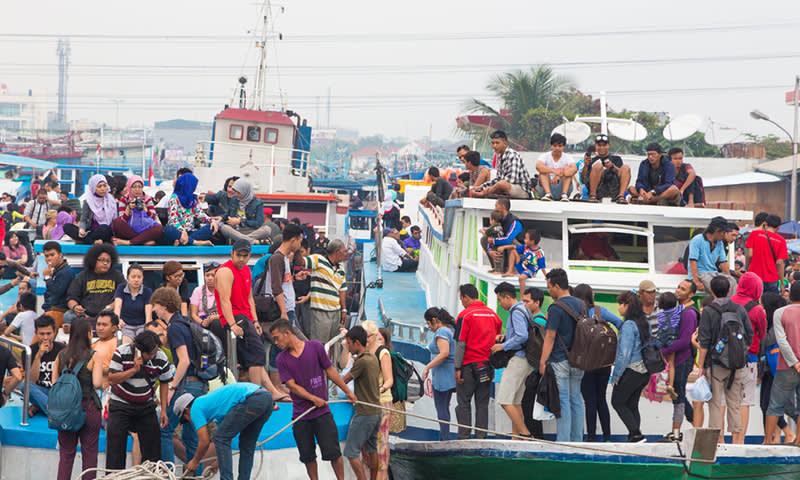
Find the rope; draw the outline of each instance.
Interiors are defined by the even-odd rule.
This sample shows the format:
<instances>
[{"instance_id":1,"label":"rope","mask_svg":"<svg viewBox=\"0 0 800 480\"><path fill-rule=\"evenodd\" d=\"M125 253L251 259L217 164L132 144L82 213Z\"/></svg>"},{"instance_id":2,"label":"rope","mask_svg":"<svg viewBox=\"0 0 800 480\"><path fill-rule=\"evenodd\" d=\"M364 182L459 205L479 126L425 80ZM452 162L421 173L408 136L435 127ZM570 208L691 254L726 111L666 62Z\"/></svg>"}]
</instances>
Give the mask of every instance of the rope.
<instances>
[{"instance_id":1,"label":"rope","mask_svg":"<svg viewBox=\"0 0 800 480\"><path fill-rule=\"evenodd\" d=\"M211 477L211 475L199 477L185 475L180 477L175 475L175 464L171 462L157 461L158 462L146 461L144 463L122 470L116 470L101 468L93 468L83 471L78 478L78 480L84 477L87 473L96 472L111 472L101 478L104 480L177 480L181 479L186 480L204 480Z\"/></svg>"}]
</instances>

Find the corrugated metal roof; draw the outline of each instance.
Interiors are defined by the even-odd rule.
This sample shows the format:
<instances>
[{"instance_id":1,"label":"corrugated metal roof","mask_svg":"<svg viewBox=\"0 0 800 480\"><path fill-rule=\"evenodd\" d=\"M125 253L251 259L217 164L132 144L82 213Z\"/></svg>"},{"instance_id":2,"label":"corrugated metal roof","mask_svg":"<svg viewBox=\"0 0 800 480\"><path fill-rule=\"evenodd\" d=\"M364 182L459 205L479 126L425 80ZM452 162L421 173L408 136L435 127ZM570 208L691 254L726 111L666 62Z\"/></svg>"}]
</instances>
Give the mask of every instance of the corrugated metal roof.
<instances>
[{"instance_id":1,"label":"corrugated metal roof","mask_svg":"<svg viewBox=\"0 0 800 480\"><path fill-rule=\"evenodd\" d=\"M289 125L294 125L291 119L284 112L270 111L261 111L246 109L228 108L217 114L215 118L267 123Z\"/></svg>"},{"instance_id":2,"label":"corrugated metal roof","mask_svg":"<svg viewBox=\"0 0 800 480\"><path fill-rule=\"evenodd\" d=\"M744 173L707 179L703 178L703 184L705 188L744 184L772 183L782 180L780 177L772 174L759 172L746 172Z\"/></svg>"}]
</instances>

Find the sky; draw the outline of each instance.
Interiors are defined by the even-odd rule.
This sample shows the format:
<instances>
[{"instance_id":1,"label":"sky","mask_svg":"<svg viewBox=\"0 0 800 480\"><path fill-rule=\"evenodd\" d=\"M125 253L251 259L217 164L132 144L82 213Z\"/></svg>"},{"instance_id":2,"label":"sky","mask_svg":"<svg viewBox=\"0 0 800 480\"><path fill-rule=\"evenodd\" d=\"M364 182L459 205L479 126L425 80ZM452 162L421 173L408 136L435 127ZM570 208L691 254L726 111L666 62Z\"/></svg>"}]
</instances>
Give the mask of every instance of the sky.
<instances>
[{"instance_id":1,"label":"sky","mask_svg":"<svg viewBox=\"0 0 800 480\"><path fill-rule=\"evenodd\" d=\"M690 113L758 135L784 135L771 124L749 118L748 111L758 108L791 132L794 112L783 100L800 71L800 46L796 35L800 22L795 0L741 1L594 1L546 2L525 0L487 1L365 1L286 0L271 5L273 29L284 37L270 39L268 53L267 106L294 109L313 126L356 128L362 136L377 134L417 138L456 139L455 118L464 112L464 103L473 96L501 108L485 88L495 74L547 63L583 92L595 96L605 90L610 108L666 112L674 116ZM121 2L92 0L69 2L46 0L34 2L3 2L4 29L0 34L0 80L12 95L34 89L45 89L52 110L56 110L57 74L56 38L69 38L72 45L67 118L97 121L130 126L177 118L210 122L230 99L239 76L246 75L252 87L258 62L254 31L261 22L262 3L255 0L182 0Z\"/></svg>"}]
</instances>

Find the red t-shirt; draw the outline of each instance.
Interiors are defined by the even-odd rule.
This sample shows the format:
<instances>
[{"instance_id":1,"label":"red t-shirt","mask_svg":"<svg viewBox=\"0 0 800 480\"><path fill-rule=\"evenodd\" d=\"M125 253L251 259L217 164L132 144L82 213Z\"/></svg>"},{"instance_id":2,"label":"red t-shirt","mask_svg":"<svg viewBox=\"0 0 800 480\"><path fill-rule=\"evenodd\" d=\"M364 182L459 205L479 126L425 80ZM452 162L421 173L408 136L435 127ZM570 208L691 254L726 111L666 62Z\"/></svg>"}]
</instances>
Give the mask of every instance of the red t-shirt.
<instances>
[{"instance_id":1,"label":"red t-shirt","mask_svg":"<svg viewBox=\"0 0 800 480\"><path fill-rule=\"evenodd\" d=\"M234 278L232 286L231 296L232 312L234 316L241 314L245 315L251 322L255 320L252 317L249 298L251 293L251 273L249 268L246 264L242 269L237 269L230 259L219 268L227 268L233 272ZM225 319L222 309L218 308L221 316L220 320L222 325L231 324L235 323L234 319ZM215 289L214 294L217 305L221 305L218 291Z\"/></svg>"},{"instance_id":2,"label":"red t-shirt","mask_svg":"<svg viewBox=\"0 0 800 480\"><path fill-rule=\"evenodd\" d=\"M501 333L502 321L495 312L490 309L481 301L475 301L459 314L459 322L461 326L458 341L465 341L465 352L462 365L466 365L471 363L488 361L491 347L495 344L495 337Z\"/></svg>"},{"instance_id":3,"label":"red t-shirt","mask_svg":"<svg viewBox=\"0 0 800 480\"><path fill-rule=\"evenodd\" d=\"M756 274L761 278L762 282L770 283L779 281L776 265L776 260L788 259L788 255L786 242L779 234L771 232L766 232L762 229L758 229L751 232L745 244L746 248L752 249L752 257L747 270ZM771 242L772 250L771 250L765 233L769 235L769 242ZM772 252L774 250L774 258Z\"/></svg>"}]
</instances>

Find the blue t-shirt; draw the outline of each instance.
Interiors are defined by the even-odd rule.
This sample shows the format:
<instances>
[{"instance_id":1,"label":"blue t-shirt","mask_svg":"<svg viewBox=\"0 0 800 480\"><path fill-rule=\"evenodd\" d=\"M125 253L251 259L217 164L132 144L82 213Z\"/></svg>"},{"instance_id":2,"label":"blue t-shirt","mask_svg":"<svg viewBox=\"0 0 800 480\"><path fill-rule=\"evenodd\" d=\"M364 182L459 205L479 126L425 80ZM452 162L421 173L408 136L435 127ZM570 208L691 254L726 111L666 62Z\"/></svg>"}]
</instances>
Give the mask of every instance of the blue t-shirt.
<instances>
[{"instance_id":1,"label":"blue t-shirt","mask_svg":"<svg viewBox=\"0 0 800 480\"><path fill-rule=\"evenodd\" d=\"M704 236L704 234L699 234L692 238L689 244L689 253L686 267L688 272L689 278L693 280L690 265L690 260L696 260L698 273L714 273L718 272L717 263L726 261L727 259L723 242L719 241L714 245L713 250L710 242Z\"/></svg>"},{"instance_id":2,"label":"blue t-shirt","mask_svg":"<svg viewBox=\"0 0 800 480\"><path fill-rule=\"evenodd\" d=\"M432 381L433 389L441 392L445 392L456 388L455 378L454 357L455 350L454 331L448 327L444 326L436 330L434 339L430 342L428 346L432 359L440 353L437 342L437 338L443 338L449 343L449 353L445 361L431 369Z\"/></svg>"},{"instance_id":3,"label":"blue t-shirt","mask_svg":"<svg viewBox=\"0 0 800 480\"><path fill-rule=\"evenodd\" d=\"M177 352L177 348L181 346L186 346L188 354L190 360L190 364L184 377L192 376L196 376L196 372L194 367L191 362L196 356L190 326L176 319L181 316L177 312L171 319L168 325L167 332L168 341L172 357L177 368L179 358Z\"/></svg>"},{"instance_id":4,"label":"blue t-shirt","mask_svg":"<svg viewBox=\"0 0 800 480\"><path fill-rule=\"evenodd\" d=\"M541 269L546 268L546 260L542 248L532 249L524 245L517 245L515 248L520 257L520 261L515 265L517 272L521 274L525 273L531 278L535 277L536 273Z\"/></svg>"},{"instance_id":5,"label":"blue t-shirt","mask_svg":"<svg viewBox=\"0 0 800 480\"><path fill-rule=\"evenodd\" d=\"M114 298L122 298L122 304L120 312L120 318L125 324L133 326L139 326L145 324L146 320L145 315L145 306L149 304L152 291L149 287L142 285L139 292L135 298L131 295L127 282L117 286L114 296Z\"/></svg>"},{"instance_id":6,"label":"blue t-shirt","mask_svg":"<svg viewBox=\"0 0 800 480\"><path fill-rule=\"evenodd\" d=\"M568 349L571 348L576 322L567 312L555 304L551 304L548 310L546 328L548 330L555 330L557 334L549 360L550 363L563 361L567 359L567 352L562 344L562 340ZM576 313L580 315L584 303L576 297L567 296L560 299L565 304Z\"/></svg>"},{"instance_id":7,"label":"blue t-shirt","mask_svg":"<svg viewBox=\"0 0 800 480\"><path fill-rule=\"evenodd\" d=\"M196 398L191 406L190 413L195 431L213 421L219 425L227 414L235 407L241 403L254 392L263 387L247 382L240 382L221 387L205 395Z\"/></svg>"},{"instance_id":8,"label":"blue t-shirt","mask_svg":"<svg viewBox=\"0 0 800 480\"><path fill-rule=\"evenodd\" d=\"M599 306L600 310L600 316L603 320L612 324L619 330L622 325L622 320L617 316L612 313L606 308L602 306ZM595 306L588 309L588 314L590 318L594 318L594 309L599 307Z\"/></svg>"}]
</instances>

